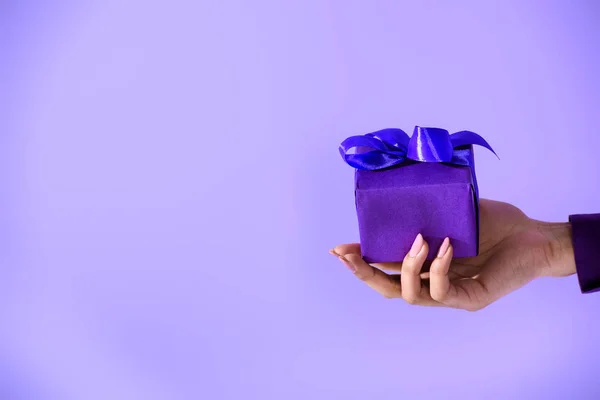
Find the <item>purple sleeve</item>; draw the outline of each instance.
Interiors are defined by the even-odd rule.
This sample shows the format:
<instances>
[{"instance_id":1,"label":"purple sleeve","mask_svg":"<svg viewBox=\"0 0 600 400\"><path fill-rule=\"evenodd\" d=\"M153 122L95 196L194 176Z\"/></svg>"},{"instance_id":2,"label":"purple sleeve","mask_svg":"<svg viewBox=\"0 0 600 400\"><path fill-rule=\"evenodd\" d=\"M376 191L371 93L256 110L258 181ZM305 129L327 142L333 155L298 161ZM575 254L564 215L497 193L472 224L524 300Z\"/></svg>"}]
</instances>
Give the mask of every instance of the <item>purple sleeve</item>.
<instances>
[{"instance_id":1,"label":"purple sleeve","mask_svg":"<svg viewBox=\"0 0 600 400\"><path fill-rule=\"evenodd\" d=\"M591 214L587 215L571 215L569 219L572 229L572 239L577 273L582 293L590 293L600 291L600 214Z\"/></svg>"}]
</instances>

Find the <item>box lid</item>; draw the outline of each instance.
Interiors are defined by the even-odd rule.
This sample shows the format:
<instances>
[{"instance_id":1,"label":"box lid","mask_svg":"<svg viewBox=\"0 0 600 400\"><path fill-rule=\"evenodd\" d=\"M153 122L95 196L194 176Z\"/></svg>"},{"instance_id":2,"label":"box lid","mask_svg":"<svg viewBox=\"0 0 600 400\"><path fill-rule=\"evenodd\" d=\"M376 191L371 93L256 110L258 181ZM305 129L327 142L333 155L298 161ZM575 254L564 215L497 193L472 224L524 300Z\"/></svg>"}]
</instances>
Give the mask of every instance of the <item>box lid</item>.
<instances>
[{"instance_id":1,"label":"box lid","mask_svg":"<svg viewBox=\"0 0 600 400\"><path fill-rule=\"evenodd\" d=\"M392 187L404 187L430 185L457 184L463 183L471 186L472 182L471 168L431 162L425 163L414 162L414 163L386 170L375 171L357 170L355 176L356 188L362 190L370 190L387 188Z\"/></svg>"}]
</instances>

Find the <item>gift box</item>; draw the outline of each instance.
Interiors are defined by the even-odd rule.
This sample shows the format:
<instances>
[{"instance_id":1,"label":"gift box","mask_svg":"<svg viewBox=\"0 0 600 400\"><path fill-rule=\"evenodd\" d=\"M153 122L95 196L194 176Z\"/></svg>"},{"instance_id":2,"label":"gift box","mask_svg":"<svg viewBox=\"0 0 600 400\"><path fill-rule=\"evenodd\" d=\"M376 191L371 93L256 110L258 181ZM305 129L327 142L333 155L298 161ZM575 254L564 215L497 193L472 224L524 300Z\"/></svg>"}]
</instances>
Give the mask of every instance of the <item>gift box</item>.
<instances>
[{"instance_id":1,"label":"gift box","mask_svg":"<svg viewBox=\"0 0 600 400\"><path fill-rule=\"evenodd\" d=\"M477 256L479 244L479 195L474 163L473 145L480 145L494 152L490 145L475 132L463 131L451 134L447 130L436 128L425 128L416 126L411 138L401 129L387 129L360 136L351 136L340 145L340 152L344 160L355 169L355 198L362 256L368 263L401 262L408 252L417 234L421 233L430 246L428 260L433 259L444 238L450 237L456 258Z\"/></svg>"}]
</instances>

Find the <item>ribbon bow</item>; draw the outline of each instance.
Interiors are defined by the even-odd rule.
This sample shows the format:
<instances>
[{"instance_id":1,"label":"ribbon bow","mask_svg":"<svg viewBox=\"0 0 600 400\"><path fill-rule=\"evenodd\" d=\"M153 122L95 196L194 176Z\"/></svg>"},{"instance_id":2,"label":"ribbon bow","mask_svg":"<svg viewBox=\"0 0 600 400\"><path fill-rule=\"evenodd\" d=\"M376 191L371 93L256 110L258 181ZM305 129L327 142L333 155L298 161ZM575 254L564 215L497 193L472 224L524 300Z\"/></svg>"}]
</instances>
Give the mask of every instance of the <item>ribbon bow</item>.
<instances>
[{"instance_id":1,"label":"ribbon bow","mask_svg":"<svg viewBox=\"0 0 600 400\"><path fill-rule=\"evenodd\" d=\"M478 145L488 149L497 156L491 146L479 135L470 131L461 131L450 135L447 130L436 128L426 128L417 126L414 130L413 136L409 137L402 129L385 129L364 135L349 137L341 143L339 150L344 160L351 166L357 169L374 171L397 166L407 161L448 163L454 165L470 167L477 196L478 191L474 168L474 160L471 145ZM353 148L356 152L352 153Z\"/></svg>"}]
</instances>

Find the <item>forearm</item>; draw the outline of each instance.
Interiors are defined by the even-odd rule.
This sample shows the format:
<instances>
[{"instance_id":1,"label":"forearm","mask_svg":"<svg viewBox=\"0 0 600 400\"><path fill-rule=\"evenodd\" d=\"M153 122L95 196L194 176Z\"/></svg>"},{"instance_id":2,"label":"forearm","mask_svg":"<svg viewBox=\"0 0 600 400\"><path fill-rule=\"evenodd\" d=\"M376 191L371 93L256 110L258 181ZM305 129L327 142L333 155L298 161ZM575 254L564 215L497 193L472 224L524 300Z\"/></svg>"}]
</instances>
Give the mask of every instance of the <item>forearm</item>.
<instances>
[{"instance_id":1,"label":"forearm","mask_svg":"<svg viewBox=\"0 0 600 400\"><path fill-rule=\"evenodd\" d=\"M600 291L600 214L570 215L569 220L572 231L572 244L577 274L582 293L588 293Z\"/></svg>"}]
</instances>

